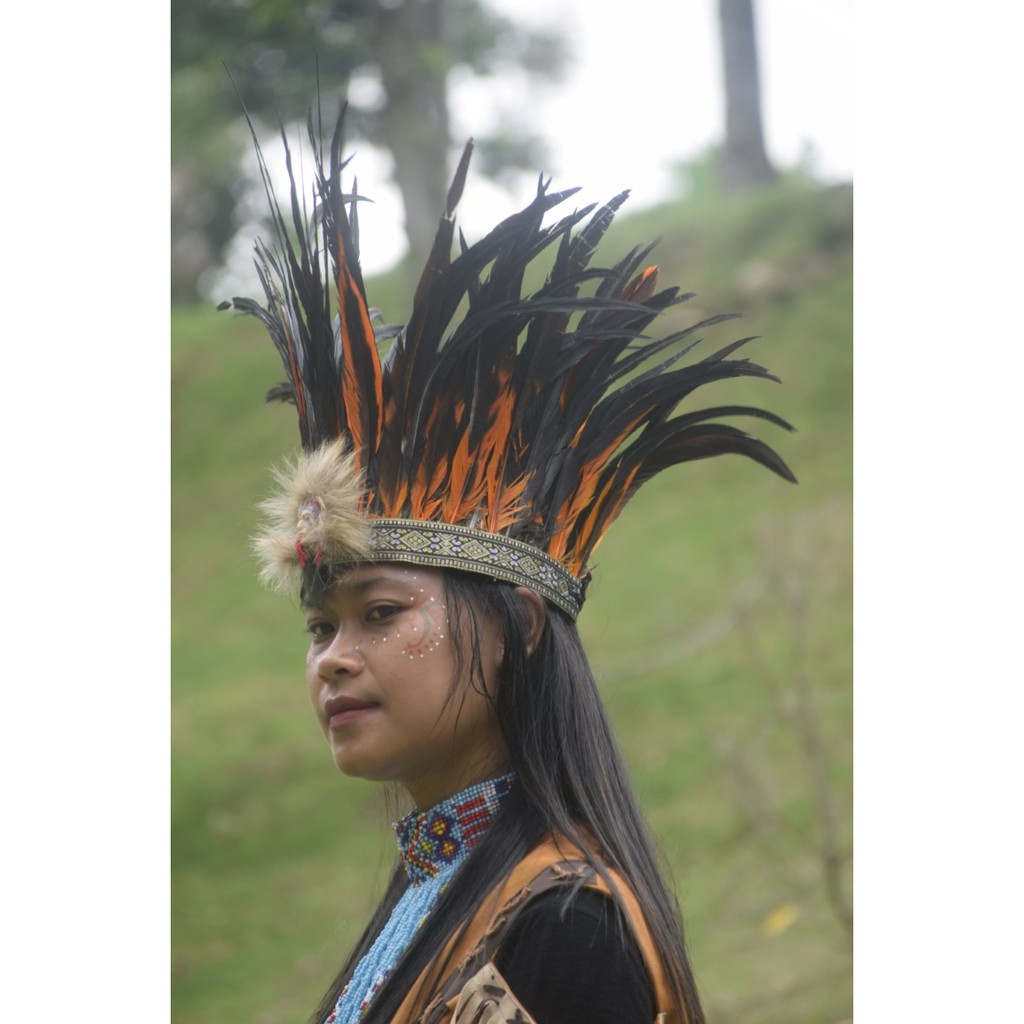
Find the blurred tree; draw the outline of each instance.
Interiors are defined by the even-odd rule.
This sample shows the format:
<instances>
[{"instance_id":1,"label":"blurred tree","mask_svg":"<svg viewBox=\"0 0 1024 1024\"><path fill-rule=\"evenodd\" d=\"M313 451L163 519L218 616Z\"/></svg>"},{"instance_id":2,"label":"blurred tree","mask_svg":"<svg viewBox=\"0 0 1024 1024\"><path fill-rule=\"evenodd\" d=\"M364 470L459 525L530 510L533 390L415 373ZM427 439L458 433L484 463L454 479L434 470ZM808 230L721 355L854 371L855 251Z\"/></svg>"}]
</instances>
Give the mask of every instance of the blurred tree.
<instances>
[{"instance_id":1,"label":"blurred tree","mask_svg":"<svg viewBox=\"0 0 1024 1024\"><path fill-rule=\"evenodd\" d=\"M753 0L719 0L718 10L723 63L726 115L725 138L719 154L719 176L724 187L733 190L773 180L777 174L768 158L764 142L761 112L759 67L753 7Z\"/></svg>"},{"instance_id":2,"label":"blurred tree","mask_svg":"<svg viewBox=\"0 0 1024 1024\"><path fill-rule=\"evenodd\" d=\"M218 264L246 212L241 208L246 184L239 173L239 162L248 145L240 103L224 66L228 68L253 120L289 125L302 119L322 88L324 122L329 123L355 74L373 74L379 80L381 97L350 106L348 131L392 152L396 182L401 192L412 259L418 261L427 253L447 189L450 140L447 89L449 73L458 66L485 77L514 65L534 76L558 76L566 60L561 36L523 28L487 8L481 0L172 0L172 299L195 299L202 270ZM499 151L506 166L536 167L542 152L539 139L510 120L495 137L479 139L485 173L495 173L487 153Z\"/></svg>"}]
</instances>

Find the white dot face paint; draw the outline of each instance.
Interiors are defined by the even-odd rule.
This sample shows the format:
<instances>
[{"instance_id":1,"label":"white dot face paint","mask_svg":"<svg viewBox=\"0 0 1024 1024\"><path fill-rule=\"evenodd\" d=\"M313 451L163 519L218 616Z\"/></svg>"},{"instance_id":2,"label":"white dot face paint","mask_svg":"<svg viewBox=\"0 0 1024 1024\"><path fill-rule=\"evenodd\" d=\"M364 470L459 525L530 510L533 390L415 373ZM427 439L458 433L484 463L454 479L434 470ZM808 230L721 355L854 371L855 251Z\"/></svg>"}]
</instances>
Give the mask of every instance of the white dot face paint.
<instances>
[{"instance_id":1,"label":"white dot face paint","mask_svg":"<svg viewBox=\"0 0 1024 1024\"><path fill-rule=\"evenodd\" d=\"M444 635L441 631L446 624L443 616L445 604L439 604L435 595L429 593L429 588L417 585L421 582L418 573L396 566L393 571L414 589L406 599L402 615L388 615L389 633L369 636L368 643L371 647L397 641L402 644L403 653L411 660L439 651ZM430 608L422 607L424 601L430 602Z\"/></svg>"},{"instance_id":2,"label":"white dot face paint","mask_svg":"<svg viewBox=\"0 0 1024 1024\"><path fill-rule=\"evenodd\" d=\"M458 663L449 634L443 572L388 564L353 567L327 595L323 609L305 609L311 641L307 662L307 682L312 702L339 769L350 775L404 783L420 807L448 795L505 767L504 745L489 703L466 678L457 677ZM498 662L496 628L481 625L481 647L485 686L491 691Z\"/></svg>"},{"instance_id":3,"label":"white dot face paint","mask_svg":"<svg viewBox=\"0 0 1024 1024\"><path fill-rule=\"evenodd\" d=\"M411 659L432 654L440 649L444 636L442 631L446 624L436 606L420 606L413 610L414 620L409 627L411 635L404 649L405 654Z\"/></svg>"}]
</instances>

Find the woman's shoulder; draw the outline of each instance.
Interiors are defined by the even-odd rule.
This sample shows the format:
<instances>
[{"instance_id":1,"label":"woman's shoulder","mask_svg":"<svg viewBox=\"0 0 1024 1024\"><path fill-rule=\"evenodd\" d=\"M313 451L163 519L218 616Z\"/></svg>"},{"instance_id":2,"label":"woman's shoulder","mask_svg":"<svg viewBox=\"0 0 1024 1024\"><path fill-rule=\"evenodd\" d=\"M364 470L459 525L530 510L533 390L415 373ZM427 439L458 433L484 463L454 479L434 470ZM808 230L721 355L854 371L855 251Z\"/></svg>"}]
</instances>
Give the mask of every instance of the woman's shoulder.
<instances>
[{"instance_id":1,"label":"woman's shoulder","mask_svg":"<svg viewBox=\"0 0 1024 1024\"><path fill-rule=\"evenodd\" d=\"M538 1024L554 1021L567 1024L608 1020L648 1024L655 1019L655 1007L652 983L643 957L621 908L609 894L588 887L578 888L567 886L546 891L525 903L494 956L493 963L509 991Z\"/></svg>"},{"instance_id":2,"label":"woman's shoulder","mask_svg":"<svg viewBox=\"0 0 1024 1024\"><path fill-rule=\"evenodd\" d=\"M550 837L531 850L497 883L447 951L446 962L459 965L438 984L422 1018L432 1024L445 1018L452 1024L530 1020L534 1024L580 1024L606 1020L624 1024L650 1024L659 1011L670 1007L661 961L630 883L589 846L576 844L561 837Z\"/></svg>"}]
</instances>

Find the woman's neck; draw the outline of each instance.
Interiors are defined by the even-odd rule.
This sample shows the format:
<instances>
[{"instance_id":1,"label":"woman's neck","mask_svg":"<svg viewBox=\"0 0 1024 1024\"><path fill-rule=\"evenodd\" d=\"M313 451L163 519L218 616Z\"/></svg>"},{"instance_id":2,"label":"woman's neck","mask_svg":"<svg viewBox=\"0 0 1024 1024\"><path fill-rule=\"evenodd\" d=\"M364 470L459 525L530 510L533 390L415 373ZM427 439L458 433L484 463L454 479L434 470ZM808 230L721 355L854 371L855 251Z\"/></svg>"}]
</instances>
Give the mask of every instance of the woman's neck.
<instances>
[{"instance_id":1,"label":"woman's neck","mask_svg":"<svg viewBox=\"0 0 1024 1024\"><path fill-rule=\"evenodd\" d=\"M509 771L507 760L503 758L495 758L493 762L472 772L467 772L445 777L432 776L428 778L404 781L403 786L409 794L417 811L429 809L458 794L476 784L504 775Z\"/></svg>"}]
</instances>

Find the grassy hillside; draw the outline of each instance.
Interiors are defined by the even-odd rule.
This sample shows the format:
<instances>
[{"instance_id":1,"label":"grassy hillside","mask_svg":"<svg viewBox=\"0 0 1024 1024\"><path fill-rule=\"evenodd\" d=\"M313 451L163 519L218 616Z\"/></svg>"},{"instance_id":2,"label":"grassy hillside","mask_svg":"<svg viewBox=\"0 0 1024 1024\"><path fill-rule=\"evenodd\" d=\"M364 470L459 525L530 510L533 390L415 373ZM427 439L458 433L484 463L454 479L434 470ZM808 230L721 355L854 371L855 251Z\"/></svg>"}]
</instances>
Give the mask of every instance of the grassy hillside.
<instances>
[{"instance_id":1,"label":"grassy hillside","mask_svg":"<svg viewBox=\"0 0 1024 1024\"><path fill-rule=\"evenodd\" d=\"M664 278L699 294L664 323L665 332L707 313L743 308L747 320L714 328L706 346L757 333L748 354L777 372L785 383L729 382L704 398L765 404L798 427L793 436L764 426L801 481L792 487L743 459L722 458L668 472L641 491L602 546L581 628L640 793L680 892L698 979L715 1024L819 1024L852 1018L848 913L851 885L851 456L851 200L848 188L823 189L789 178L763 192L730 202L712 195L624 218L612 228L605 255L657 236ZM255 321L199 308L173 315L173 1013L176 1024L265 1024L304 1020L363 923L391 862L383 801L374 786L338 776L305 701L302 620L286 599L259 590L246 544L267 486L266 468L297 443L292 408L263 406L262 392L283 377L276 356ZM406 315L393 278L367 282L370 300L392 321Z\"/></svg>"}]
</instances>

